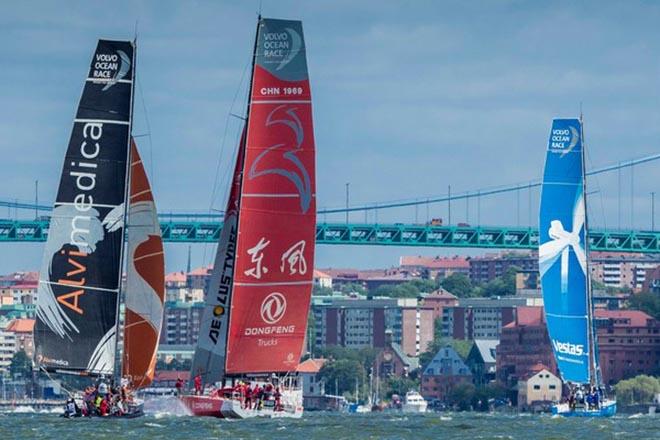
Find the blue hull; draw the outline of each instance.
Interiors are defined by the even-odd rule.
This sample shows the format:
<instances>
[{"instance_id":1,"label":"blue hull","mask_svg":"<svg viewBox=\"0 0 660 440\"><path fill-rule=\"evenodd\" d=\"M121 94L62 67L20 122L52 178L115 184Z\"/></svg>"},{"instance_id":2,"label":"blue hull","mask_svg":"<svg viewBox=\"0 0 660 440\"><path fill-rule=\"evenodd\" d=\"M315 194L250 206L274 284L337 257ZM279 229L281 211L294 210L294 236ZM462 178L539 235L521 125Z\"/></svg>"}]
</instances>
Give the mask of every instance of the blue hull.
<instances>
[{"instance_id":1,"label":"blue hull","mask_svg":"<svg viewBox=\"0 0 660 440\"><path fill-rule=\"evenodd\" d=\"M573 410L565 409L565 405L552 405L552 415L559 415L565 417L610 417L616 415L617 406L616 402L612 402L603 406L597 410L577 409Z\"/></svg>"}]
</instances>

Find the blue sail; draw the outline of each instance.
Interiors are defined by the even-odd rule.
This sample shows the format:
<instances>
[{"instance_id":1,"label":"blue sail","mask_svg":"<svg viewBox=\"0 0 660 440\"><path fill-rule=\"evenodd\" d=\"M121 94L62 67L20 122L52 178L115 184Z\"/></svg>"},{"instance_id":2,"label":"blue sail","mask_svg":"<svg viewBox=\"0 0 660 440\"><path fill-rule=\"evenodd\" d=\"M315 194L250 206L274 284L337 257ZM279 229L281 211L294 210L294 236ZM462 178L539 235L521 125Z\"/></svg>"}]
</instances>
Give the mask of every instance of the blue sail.
<instances>
[{"instance_id":1,"label":"blue sail","mask_svg":"<svg viewBox=\"0 0 660 440\"><path fill-rule=\"evenodd\" d=\"M539 265L547 325L556 361L563 380L577 383L590 383L590 371L589 334L590 330L585 233L584 168L583 163L581 122L577 119L554 119L552 125L545 165L541 197L539 231Z\"/></svg>"}]
</instances>

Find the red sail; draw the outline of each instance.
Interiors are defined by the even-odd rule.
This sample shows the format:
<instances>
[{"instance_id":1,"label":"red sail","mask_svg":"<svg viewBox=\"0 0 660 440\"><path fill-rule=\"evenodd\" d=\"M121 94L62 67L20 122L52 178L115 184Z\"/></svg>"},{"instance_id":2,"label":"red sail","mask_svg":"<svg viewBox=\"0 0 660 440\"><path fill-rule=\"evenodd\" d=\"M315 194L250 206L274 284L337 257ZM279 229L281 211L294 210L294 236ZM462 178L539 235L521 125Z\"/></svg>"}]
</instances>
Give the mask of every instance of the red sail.
<instances>
[{"instance_id":1,"label":"red sail","mask_svg":"<svg viewBox=\"0 0 660 440\"><path fill-rule=\"evenodd\" d=\"M163 247L159 223L150 185L135 142L131 141L130 201L128 212L128 252L125 312L124 345L122 368L122 376L128 377L136 388L148 386L153 380L156 362L156 354L163 318L163 304L165 295L164 276L164 260Z\"/></svg>"},{"instance_id":2,"label":"red sail","mask_svg":"<svg viewBox=\"0 0 660 440\"><path fill-rule=\"evenodd\" d=\"M248 124L245 161L241 191L237 251L233 298L231 308L226 369L229 374L293 371L298 364L303 349L313 276L316 214L315 185L315 159L311 101L301 21L263 19L259 23Z\"/></svg>"}]
</instances>

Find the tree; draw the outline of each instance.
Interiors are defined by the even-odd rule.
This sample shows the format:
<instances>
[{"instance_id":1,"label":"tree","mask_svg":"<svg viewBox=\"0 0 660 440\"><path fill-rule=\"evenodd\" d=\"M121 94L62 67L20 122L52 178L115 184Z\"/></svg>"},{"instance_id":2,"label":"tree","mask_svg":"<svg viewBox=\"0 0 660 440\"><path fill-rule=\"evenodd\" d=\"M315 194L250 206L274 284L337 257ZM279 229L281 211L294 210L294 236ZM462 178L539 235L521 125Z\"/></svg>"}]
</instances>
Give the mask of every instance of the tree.
<instances>
[{"instance_id":1,"label":"tree","mask_svg":"<svg viewBox=\"0 0 660 440\"><path fill-rule=\"evenodd\" d=\"M362 295L366 295L367 291L363 286L357 283L348 283L343 285L342 285L340 290L343 294L347 294L356 293Z\"/></svg>"},{"instance_id":2,"label":"tree","mask_svg":"<svg viewBox=\"0 0 660 440\"><path fill-rule=\"evenodd\" d=\"M470 280L466 275L459 273L454 273L443 279L440 283L440 286L457 297L462 298L473 296L473 288L472 284Z\"/></svg>"},{"instance_id":3,"label":"tree","mask_svg":"<svg viewBox=\"0 0 660 440\"><path fill-rule=\"evenodd\" d=\"M451 405L456 406L460 411L468 410L472 409L473 400L474 400L476 391L476 387L471 383L460 383L452 388L447 397L447 402Z\"/></svg>"},{"instance_id":4,"label":"tree","mask_svg":"<svg viewBox=\"0 0 660 440\"><path fill-rule=\"evenodd\" d=\"M320 377L326 382L326 390L340 395L353 393L355 389L356 383L365 384L365 380L366 374L363 366L358 360L352 359L340 359L327 362L321 369L319 373Z\"/></svg>"},{"instance_id":5,"label":"tree","mask_svg":"<svg viewBox=\"0 0 660 440\"><path fill-rule=\"evenodd\" d=\"M312 295L317 296L329 296L333 295L333 290L332 288L318 285L314 284L312 292Z\"/></svg>"},{"instance_id":6,"label":"tree","mask_svg":"<svg viewBox=\"0 0 660 440\"><path fill-rule=\"evenodd\" d=\"M628 309L640 310L648 314L657 320L660 320L660 295L647 292L631 295L628 301Z\"/></svg>"},{"instance_id":7,"label":"tree","mask_svg":"<svg viewBox=\"0 0 660 440\"><path fill-rule=\"evenodd\" d=\"M398 377L394 376L387 379L382 385L383 394L388 398L391 398L393 394L397 394L400 396L404 396L408 391L413 390L419 390L419 381L408 377Z\"/></svg>"},{"instance_id":8,"label":"tree","mask_svg":"<svg viewBox=\"0 0 660 440\"><path fill-rule=\"evenodd\" d=\"M655 394L660 393L660 380L654 377L645 375L640 375L630 379L621 381L614 386L618 402L622 404L649 403L652 401Z\"/></svg>"},{"instance_id":9,"label":"tree","mask_svg":"<svg viewBox=\"0 0 660 440\"><path fill-rule=\"evenodd\" d=\"M11 377L16 380L20 378L25 379L32 377L32 361L30 357L25 353L22 349L21 351L16 352L12 358L9 369Z\"/></svg>"}]
</instances>

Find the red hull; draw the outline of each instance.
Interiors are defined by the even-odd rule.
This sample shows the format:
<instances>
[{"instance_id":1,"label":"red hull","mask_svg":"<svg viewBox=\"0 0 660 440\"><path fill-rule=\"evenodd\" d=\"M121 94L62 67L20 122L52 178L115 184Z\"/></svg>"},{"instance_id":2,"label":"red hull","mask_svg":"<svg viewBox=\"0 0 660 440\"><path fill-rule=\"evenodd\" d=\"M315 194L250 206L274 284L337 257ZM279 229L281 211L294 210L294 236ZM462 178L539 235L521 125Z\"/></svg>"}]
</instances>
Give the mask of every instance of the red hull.
<instances>
[{"instance_id":1,"label":"red hull","mask_svg":"<svg viewBox=\"0 0 660 440\"><path fill-rule=\"evenodd\" d=\"M221 410L225 399L217 397L190 395L183 395L181 399L188 411L195 416L207 416L220 418L224 418Z\"/></svg>"}]
</instances>

